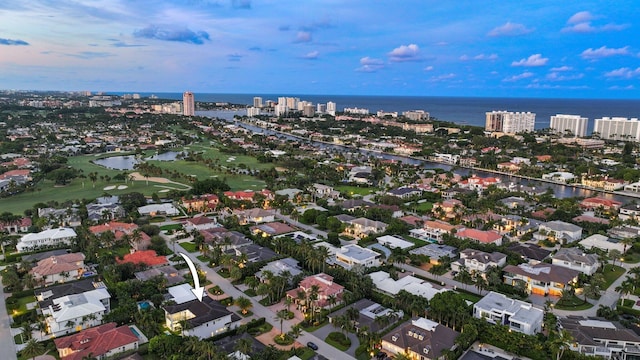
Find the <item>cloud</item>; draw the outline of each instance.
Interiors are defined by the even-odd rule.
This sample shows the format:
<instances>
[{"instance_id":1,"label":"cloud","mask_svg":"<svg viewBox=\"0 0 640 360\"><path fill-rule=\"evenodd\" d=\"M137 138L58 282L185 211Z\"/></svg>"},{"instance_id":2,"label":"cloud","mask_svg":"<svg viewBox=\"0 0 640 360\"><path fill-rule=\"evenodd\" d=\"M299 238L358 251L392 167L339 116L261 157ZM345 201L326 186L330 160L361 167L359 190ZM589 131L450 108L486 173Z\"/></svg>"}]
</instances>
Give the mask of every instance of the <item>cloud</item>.
<instances>
[{"instance_id":1,"label":"cloud","mask_svg":"<svg viewBox=\"0 0 640 360\"><path fill-rule=\"evenodd\" d=\"M581 58L586 59L593 60L601 58L614 56L619 55L628 55L630 54L628 45L622 48L610 48L603 46L597 49L589 48L585 50L581 53Z\"/></svg>"},{"instance_id":2,"label":"cloud","mask_svg":"<svg viewBox=\"0 0 640 360\"><path fill-rule=\"evenodd\" d=\"M496 54L484 55L486 54L481 54L471 57L465 54L460 57L461 62L462 61L475 60L493 60L491 61L498 59L498 55Z\"/></svg>"},{"instance_id":3,"label":"cloud","mask_svg":"<svg viewBox=\"0 0 640 360\"><path fill-rule=\"evenodd\" d=\"M533 54L527 58L512 62L511 66L535 67L542 66L546 65L549 59L548 58L544 58L539 54Z\"/></svg>"},{"instance_id":4,"label":"cloud","mask_svg":"<svg viewBox=\"0 0 640 360\"><path fill-rule=\"evenodd\" d=\"M233 8L238 9L251 9L251 0L232 0L231 3Z\"/></svg>"},{"instance_id":5,"label":"cloud","mask_svg":"<svg viewBox=\"0 0 640 360\"><path fill-rule=\"evenodd\" d=\"M303 59L311 60L315 60L318 58L319 54L319 52L317 51L312 51L302 56Z\"/></svg>"},{"instance_id":6,"label":"cloud","mask_svg":"<svg viewBox=\"0 0 640 360\"><path fill-rule=\"evenodd\" d=\"M552 81L564 81L582 79L585 75L581 73L572 75L562 75L562 73L558 72L552 72L548 74L547 73L546 79Z\"/></svg>"},{"instance_id":7,"label":"cloud","mask_svg":"<svg viewBox=\"0 0 640 360\"><path fill-rule=\"evenodd\" d=\"M0 38L0 45L17 46L25 46L30 45L29 43L23 40L16 39L12 39Z\"/></svg>"},{"instance_id":8,"label":"cloud","mask_svg":"<svg viewBox=\"0 0 640 360\"><path fill-rule=\"evenodd\" d=\"M616 85L610 87L607 89L614 90L633 90L636 88L632 85L630 85L623 87Z\"/></svg>"},{"instance_id":9,"label":"cloud","mask_svg":"<svg viewBox=\"0 0 640 360\"><path fill-rule=\"evenodd\" d=\"M527 28L525 25L508 21L508 22L491 30L487 35L491 37L510 36L518 36L528 34L534 31L536 28Z\"/></svg>"},{"instance_id":10,"label":"cloud","mask_svg":"<svg viewBox=\"0 0 640 360\"><path fill-rule=\"evenodd\" d=\"M200 45L204 44L204 42L210 40L209 34L204 31L199 31L195 32L187 28L181 28L173 26L163 25L150 25L145 28L134 31L133 35L139 38L143 38L166 41L171 41L188 43Z\"/></svg>"},{"instance_id":11,"label":"cloud","mask_svg":"<svg viewBox=\"0 0 640 360\"><path fill-rule=\"evenodd\" d=\"M148 45L138 44L128 44L124 42L120 41L116 41L111 44L112 47L124 48L131 47L143 47Z\"/></svg>"},{"instance_id":12,"label":"cloud","mask_svg":"<svg viewBox=\"0 0 640 360\"><path fill-rule=\"evenodd\" d=\"M428 66L423 69L425 71L431 71L435 68L432 66Z\"/></svg>"},{"instance_id":13,"label":"cloud","mask_svg":"<svg viewBox=\"0 0 640 360\"><path fill-rule=\"evenodd\" d=\"M605 73L604 76L610 78L624 78L628 79L635 78L640 76L640 67L636 68L637 69L632 69L625 67L617 69Z\"/></svg>"},{"instance_id":14,"label":"cloud","mask_svg":"<svg viewBox=\"0 0 640 360\"><path fill-rule=\"evenodd\" d=\"M573 70L573 68L568 66L562 66L560 67L555 67L550 69L550 71L557 72L561 72Z\"/></svg>"},{"instance_id":15,"label":"cloud","mask_svg":"<svg viewBox=\"0 0 640 360\"><path fill-rule=\"evenodd\" d=\"M360 67L356 69L356 71L361 72L375 72L383 68L384 68L384 61L380 59L377 59L369 57L364 57L360 59Z\"/></svg>"},{"instance_id":16,"label":"cloud","mask_svg":"<svg viewBox=\"0 0 640 360\"><path fill-rule=\"evenodd\" d=\"M514 75L510 77L503 79L504 82L512 82L528 78L534 76L534 73L525 71L525 72L522 73L517 75Z\"/></svg>"},{"instance_id":17,"label":"cloud","mask_svg":"<svg viewBox=\"0 0 640 360\"><path fill-rule=\"evenodd\" d=\"M431 82L439 82L448 80L452 79L456 77L456 74L452 73L447 73L449 74L444 74L436 76L431 77L429 80Z\"/></svg>"},{"instance_id":18,"label":"cloud","mask_svg":"<svg viewBox=\"0 0 640 360\"><path fill-rule=\"evenodd\" d=\"M70 57L74 57L82 59L92 59L109 57L114 56L114 54L106 52L100 52L84 51L82 52L70 54L63 54Z\"/></svg>"},{"instance_id":19,"label":"cloud","mask_svg":"<svg viewBox=\"0 0 640 360\"><path fill-rule=\"evenodd\" d=\"M603 25L597 26L592 25L591 22L598 17L587 11L581 11L571 16L567 21L567 26L560 31L564 32L587 33L614 31L620 31L625 29L630 26L627 24L617 24L611 23Z\"/></svg>"},{"instance_id":20,"label":"cloud","mask_svg":"<svg viewBox=\"0 0 640 360\"><path fill-rule=\"evenodd\" d=\"M576 13L569 18L567 22L569 24L575 24L579 23L588 22L594 19L594 16L588 11L581 11L577 13Z\"/></svg>"},{"instance_id":21,"label":"cloud","mask_svg":"<svg viewBox=\"0 0 640 360\"><path fill-rule=\"evenodd\" d=\"M390 61L395 62L418 61L422 59L419 56L420 51L418 45L414 44L408 45L402 45L394 49L390 52L388 54Z\"/></svg>"},{"instance_id":22,"label":"cloud","mask_svg":"<svg viewBox=\"0 0 640 360\"><path fill-rule=\"evenodd\" d=\"M312 42L312 36L310 32L306 31L299 31L296 35L296 36L293 42L296 43Z\"/></svg>"},{"instance_id":23,"label":"cloud","mask_svg":"<svg viewBox=\"0 0 640 360\"><path fill-rule=\"evenodd\" d=\"M237 62L241 60L243 56L244 55L242 55L235 53L233 54L228 54L227 57L228 61Z\"/></svg>"}]
</instances>

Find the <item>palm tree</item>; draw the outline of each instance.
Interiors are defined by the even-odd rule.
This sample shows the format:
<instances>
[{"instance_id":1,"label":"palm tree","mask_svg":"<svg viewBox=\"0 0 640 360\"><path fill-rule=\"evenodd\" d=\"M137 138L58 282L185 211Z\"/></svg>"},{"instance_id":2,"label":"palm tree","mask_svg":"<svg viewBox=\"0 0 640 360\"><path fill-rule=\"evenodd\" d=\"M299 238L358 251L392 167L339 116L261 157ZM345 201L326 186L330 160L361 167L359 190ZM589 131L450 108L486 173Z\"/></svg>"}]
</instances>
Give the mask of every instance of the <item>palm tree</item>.
<instances>
[{"instance_id":1,"label":"palm tree","mask_svg":"<svg viewBox=\"0 0 640 360\"><path fill-rule=\"evenodd\" d=\"M572 335L563 329L555 334L551 343L551 347L552 351L556 354L556 360L560 360L562 357L566 349L568 349L572 340Z\"/></svg>"},{"instance_id":2,"label":"palm tree","mask_svg":"<svg viewBox=\"0 0 640 360\"><path fill-rule=\"evenodd\" d=\"M290 333L293 338L298 338L302 333L302 327L300 324L296 324L291 327Z\"/></svg>"},{"instance_id":3,"label":"palm tree","mask_svg":"<svg viewBox=\"0 0 640 360\"><path fill-rule=\"evenodd\" d=\"M281 337L284 338L283 325L284 320L287 320L289 316L289 312L285 309L283 309L276 312L276 319L279 320L280 323Z\"/></svg>"},{"instance_id":4,"label":"palm tree","mask_svg":"<svg viewBox=\"0 0 640 360\"><path fill-rule=\"evenodd\" d=\"M30 339L27 343L25 347L22 351L22 355L28 358L36 359L34 358L44 353L45 349L44 345L43 344L38 342L34 339Z\"/></svg>"},{"instance_id":5,"label":"palm tree","mask_svg":"<svg viewBox=\"0 0 640 360\"><path fill-rule=\"evenodd\" d=\"M609 256L612 261L613 261L612 264L615 268L616 260L621 259L622 254L619 250L615 249L611 249L609 252ZM614 270L612 267L612 271Z\"/></svg>"},{"instance_id":6,"label":"palm tree","mask_svg":"<svg viewBox=\"0 0 640 360\"><path fill-rule=\"evenodd\" d=\"M253 305L251 301L251 300L243 296L240 296L236 298L234 302L236 306L237 306L241 309L241 313L245 316Z\"/></svg>"},{"instance_id":7,"label":"palm tree","mask_svg":"<svg viewBox=\"0 0 640 360\"><path fill-rule=\"evenodd\" d=\"M634 244L634 239L629 237L625 237L620 240L620 243L624 245L622 253L626 253L627 247Z\"/></svg>"},{"instance_id":8,"label":"palm tree","mask_svg":"<svg viewBox=\"0 0 640 360\"><path fill-rule=\"evenodd\" d=\"M233 349L244 355L250 355L250 354L252 350L252 342L250 338L242 337L236 343Z\"/></svg>"},{"instance_id":9,"label":"palm tree","mask_svg":"<svg viewBox=\"0 0 640 360\"><path fill-rule=\"evenodd\" d=\"M635 287L632 280L628 278L627 277L620 285L615 288L615 291L619 293L621 295L623 302L622 300L623 305L624 303L625 296L633 292L635 288Z\"/></svg>"}]
</instances>

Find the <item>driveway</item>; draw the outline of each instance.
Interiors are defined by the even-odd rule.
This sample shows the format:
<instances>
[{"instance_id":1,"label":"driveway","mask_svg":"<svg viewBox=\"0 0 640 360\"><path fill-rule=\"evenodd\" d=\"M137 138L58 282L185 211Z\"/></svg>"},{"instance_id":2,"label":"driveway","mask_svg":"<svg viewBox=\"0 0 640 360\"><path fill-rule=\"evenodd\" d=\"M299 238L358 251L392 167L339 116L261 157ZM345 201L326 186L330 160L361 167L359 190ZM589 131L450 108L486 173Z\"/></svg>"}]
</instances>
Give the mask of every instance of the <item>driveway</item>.
<instances>
[{"instance_id":1,"label":"driveway","mask_svg":"<svg viewBox=\"0 0 640 360\"><path fill-rule=\"evenodd\" d=\"M324 326L313 332L313 335L323 340L327 338L328 335L332 332L338 332L341 330L330 324ZM351 345L349 349L345 353L351 356L355 357L355 351L359 344L359 340L355 334L347 331L347 335L351 341Z\"/></svg>"}]
</instances>

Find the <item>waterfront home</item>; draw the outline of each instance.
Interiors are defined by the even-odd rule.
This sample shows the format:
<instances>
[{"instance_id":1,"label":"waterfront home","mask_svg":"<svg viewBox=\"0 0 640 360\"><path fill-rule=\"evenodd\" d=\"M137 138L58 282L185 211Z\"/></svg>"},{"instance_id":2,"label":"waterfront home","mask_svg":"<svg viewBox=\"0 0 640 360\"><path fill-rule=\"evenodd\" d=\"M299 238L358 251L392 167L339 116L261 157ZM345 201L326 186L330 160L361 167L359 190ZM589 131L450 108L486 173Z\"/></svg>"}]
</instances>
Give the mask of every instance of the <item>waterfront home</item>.
<instances>
[{"instance_id":1,"label":"waterfront home","mask_svg":"<svg viewBox=\"0 0 640 360\"><path fill-rule=\"evenodd\" d=\"M587 198L582 201L580 205L583 209L590 210L602 209L605 210L612 210L617 211L621 207L622 203L618 201L596 197Z\"/></svg>"},{"instance_id":2,"label":"waterfront home","mask_svg":"<svg viewBox=\"0 0 640 360\"><path fill-rule=\"evenodd\" d=\"M553 172L551 173L543 174L542 177L543 180L548 180L561 183L568 183L572 182L575 178L575 177L576 176L571 173L567 172Z\"/></svg>"},{"instance_id":3,"label":"waterfront home","mask_svg":"<svg viewBox=\"0 0 640 360\"><path fill-rule=\"evenodd\" d=\"M543 310L535 307L530 303L509 298L505 295L491 291L473 305L473 317L483 319L489 323L508 326L510 331L514 331L530 335L534 335L541 331L544 314Z\"/></svg>"}]
</instances>

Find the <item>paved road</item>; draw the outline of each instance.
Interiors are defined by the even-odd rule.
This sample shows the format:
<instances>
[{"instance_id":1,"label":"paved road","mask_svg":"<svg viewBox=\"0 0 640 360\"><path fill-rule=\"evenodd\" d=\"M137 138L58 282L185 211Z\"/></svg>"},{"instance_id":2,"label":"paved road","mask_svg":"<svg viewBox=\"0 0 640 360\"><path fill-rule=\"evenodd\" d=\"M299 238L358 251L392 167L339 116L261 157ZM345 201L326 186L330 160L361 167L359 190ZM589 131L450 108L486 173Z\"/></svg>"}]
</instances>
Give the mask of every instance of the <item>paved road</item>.
<instances>
[{"instance_id":1,"label":"paved road","mask_svg":"<svg viewBox=\"0 0 640 360\"><path fill-rule=\"evenodd\" d=\"M3 292L3 288L0 283L0 349L2 349L2 356L1 356L3 360L17 360L17 356L15 352L15 345L13 341L13 337L11 333L10 320L9 316L7 312L5 300L5 295Z\"/></svg>"},{"instance_id":2,"label":"paved road","mask_svg":"<svg viewBox=\"0 0 640 360\"><path fill-rule=\"evenodd\" d=\"M340 332L341 330L336 328L332 324L328 324L324 326L313 332L313 335L317 337L322 339L326 339L328 335L332 332ZM359 344L359 340L356 334L347 331L347 335L351 341L351 345L349 349L344 352L351 356L355 357L355 351Z\"/></svg>"},{"instance_id":3,"label":"paved road","mask_svg":"<svg viewBox=\"0 0 640 360\"><path fill-rule=\"evenodd\" d=\"M489 292L486 290L479 291L474 285L466 284L457 281L445 276L437 275L432 274L422 269L406 264L396 263L395 266L425 278L459 289L462 289L469 292L482 296L486 295Z\"/></svg>"},{"instance_id":4,"label":"paved road","mask_svg":"<svg viewBox=\"0 0 640 360\"><path fill-rule=\"evenodd\" d=\"M291 225L292 225L301 229L306 230L311 232L317 236L319 236L325 239L327 238L327 232L318 229L312 226L307 225L294 220L290 217L286 215L281 214L279 211L276 211L276 218L284 221Z\"/></svg>"},{"instance_id":5,"label":"paved road","mask_svg":"<svg viewBox=\"0 0 640 360\"><path fill-rule=\"evenodd\" d=\"M276 314L261 304L253 298L251 298L239 290L226 279L218 274L205 263L196 258L195 254L189 254L192 261L199 266L202 270L206 271L206 277L213 285L217 285L227 294L235 298L242 296L249 298L252 302L253 306L251 310L257 318L264 317L270 324L276 324L279 328L279 321L276 321ZM321 339L307 332L303 332L303 334L296 340L302 344L309 342L313 342L319 346L318 353L329 359L339 359L350 360L355 358L327 344ZM288 332L295 323L290 320L283 321L283 331ZM163 235L166 241L169 239Z\"/></svg>"}]
</instances>

